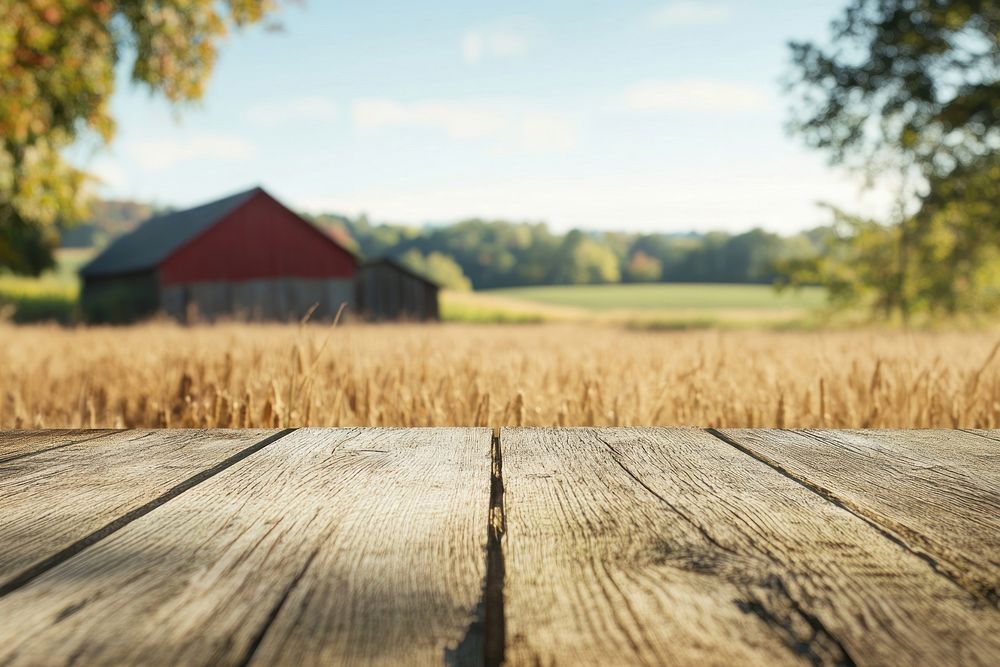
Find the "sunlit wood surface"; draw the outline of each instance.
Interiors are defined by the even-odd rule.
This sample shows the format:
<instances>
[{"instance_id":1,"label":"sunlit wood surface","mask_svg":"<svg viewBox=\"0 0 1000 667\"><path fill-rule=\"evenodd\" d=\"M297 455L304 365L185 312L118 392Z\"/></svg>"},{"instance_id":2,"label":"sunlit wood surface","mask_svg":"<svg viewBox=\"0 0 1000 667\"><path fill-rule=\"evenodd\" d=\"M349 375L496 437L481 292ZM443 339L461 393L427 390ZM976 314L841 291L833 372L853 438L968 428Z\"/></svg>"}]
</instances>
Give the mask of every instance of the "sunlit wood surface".
<instances>
[{"instance_id":1,"label":"sunlit wood surface","mask_svg":"<svg viewBox=\"0 0 1000 667\"><path fill-rule=\"evenodd\" d=\"M274 430L0 431L0 665L313 665L368 664L987 665L1000 665L1000 432L657 429L306 429Z\"/></svg>"}]
</instances>

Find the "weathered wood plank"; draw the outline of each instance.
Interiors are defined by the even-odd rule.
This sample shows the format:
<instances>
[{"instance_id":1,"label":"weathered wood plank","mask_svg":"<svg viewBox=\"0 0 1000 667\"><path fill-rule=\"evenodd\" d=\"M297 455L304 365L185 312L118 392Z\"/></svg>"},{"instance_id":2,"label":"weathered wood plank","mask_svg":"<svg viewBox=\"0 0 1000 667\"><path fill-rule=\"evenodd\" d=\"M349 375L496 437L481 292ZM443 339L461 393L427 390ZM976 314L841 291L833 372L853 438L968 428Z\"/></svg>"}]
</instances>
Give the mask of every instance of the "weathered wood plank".
<instances>
[{"instance_id":1,"label":"weathered wood plank","mask_svg":"<svg viewBox=\"0 0 1000 667\"><path fill-rule=\"evenodd\" d=\"M0 593L35 575L53 559L80 547L94 535L196 475L227 460L278 432L267 430L202 431L192 430L153 431L146 430L111 433L99 438L42 451L0 464Z\"/></svg>"},{"instance_id":2,"label":"weathered wood plank","mask_svg":"<svg viewBox=\"0 0 1000 667\"><path fill-rule=\"evenodd\" d=\"M12 430L0 431L0 464L11 460L28 456L40 451L44 451L98 438L115 431L111 430L58 429L33 431L23 430Z\"/></svg>"},{"instance_id":3,"label":"weathered wood plank","mask_svg":"<svg viewBox=\"0 0 1000 667\"><path fill-rule=\"evenodd\" d=\"M803 430L723 430L722 434L755 456L765 460L882 527L913 549L933 560L937 568L969 590L995 605L1000 601L1000 444L979 435L955 430L860 431Z\"/></svg>"},{"instance_id":4,"label":"weathered wood plank","mask_svg":"<svg viewBox=\"0 0 1000 667\"><path fill-rule=\"evenodd\" d=\"M507 656L514 664L563 662L569 664L996 664L1000 656L1000 613L933 570L926 563L864 521L704 431L676 429L516 430L501 432L506 521L505 545Z\"/></svg>"},{"instance_id":5,"label":"weathered wood plank","mask_svg":"<svg viewBox=\"0 0 1000 667\"><path fill-rule=\"evenodd\" d=\"M0 600L0 664L247 664L439 663L477 650L475 615L482 588L490 471L490 435L487 429L304 429L292 433L174 499Z\"/></svg>"},{"instance_id":6,"label":"weathered wood plank","mask_svg":"<svg viewBox=\"0 0 1000 667\"><path fill-rule=\"evenodd\" d=\"M994 429L960 429L964 432L975 435L988 441L985 445L987 451L991 451L995 453L1000 451L1000 430ZM983 444L979 443L979 450L982 451Z\"/></svg>"}]
</instances>

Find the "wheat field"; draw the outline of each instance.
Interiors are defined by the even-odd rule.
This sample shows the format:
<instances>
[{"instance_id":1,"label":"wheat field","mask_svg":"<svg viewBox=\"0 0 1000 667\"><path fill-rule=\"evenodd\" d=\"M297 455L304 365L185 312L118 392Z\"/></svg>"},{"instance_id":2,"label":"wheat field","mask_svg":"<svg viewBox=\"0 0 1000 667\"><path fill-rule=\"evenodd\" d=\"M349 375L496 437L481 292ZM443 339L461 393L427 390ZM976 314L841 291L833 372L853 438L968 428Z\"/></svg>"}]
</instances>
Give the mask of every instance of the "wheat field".
<instances>
[{"instance_id":1,"label":"wheat field","mask_svg":"<svg viewBox=\"0 0 1000 667\"><path fill-rule=\"evenodd\" d=\"M164 322L125 328L0 327L0 428L154 427L279 427L307 425L688 425L728 427L993 427L1000 425L1000 364L997 332L949 333L861 332L642 332L607 326L557 325L366 325L318 326L227 324L186 328Z\"/></svg>"}]
</instances>

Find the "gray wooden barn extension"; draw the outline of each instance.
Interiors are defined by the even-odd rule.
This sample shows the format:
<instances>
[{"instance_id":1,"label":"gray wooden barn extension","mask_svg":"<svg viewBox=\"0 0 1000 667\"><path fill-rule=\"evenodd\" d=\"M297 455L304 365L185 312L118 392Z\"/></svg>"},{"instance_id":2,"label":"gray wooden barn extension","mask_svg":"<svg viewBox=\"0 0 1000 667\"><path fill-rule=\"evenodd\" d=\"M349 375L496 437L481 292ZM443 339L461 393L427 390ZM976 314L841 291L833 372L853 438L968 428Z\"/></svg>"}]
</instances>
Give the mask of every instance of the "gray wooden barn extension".
<instances>
[{"instance_id":1,"label":"gray wooden barn extension","mask_svg":"<svg viewBox=\"0 0 1000 667\"><path fill-rule=\"evenodd\" d=\"M362 264L356 274L356 304L362 316L374 320L395 320L399 319L424 321L439 319L438 285L414 272L397 262L387 258L382 258Z\"/></svg>"}]
</instances>

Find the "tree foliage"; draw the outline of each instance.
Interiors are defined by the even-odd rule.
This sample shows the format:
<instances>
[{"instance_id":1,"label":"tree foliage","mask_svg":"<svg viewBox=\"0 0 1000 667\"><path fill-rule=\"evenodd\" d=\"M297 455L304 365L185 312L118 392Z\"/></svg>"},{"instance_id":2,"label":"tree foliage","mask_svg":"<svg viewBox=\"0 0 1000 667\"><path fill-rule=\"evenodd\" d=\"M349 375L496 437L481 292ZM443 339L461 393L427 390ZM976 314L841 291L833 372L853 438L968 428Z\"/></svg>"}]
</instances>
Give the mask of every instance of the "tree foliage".
<instances>
[{"instance_id":1,"label":"tree foliage","mask_svg":"<svg viewBox=\"0 0 1000 667\"><path fill-rule=\"evenodd\" d=\"M200 99L215 61L218 43L229 27L255 23L275 8L272 0L7 0L0 0L0 139L0 268L35 274L52 265L51 249L57 239L57 225L85 215L84 185L87 175L62 157L63 150L86 136L109 142L116 128L108 106L115 86L116 67L125 59L131 59L131 79L177 103Z\"/></svg>"},{"instance_id":2,"label":"tree foliage","mask_svg":"<svg viewBox=\"0 0 1000 667\"><path fill-rule=\"evenodd\" d=\"M963 312L994 311L1000 309L1000 152L962 166L943 177L932 178L920 212L905 226L912 229L910 245L914 254L913 282L915 295L927 309L948 314Z\"/></svg>"},{"instance_id":3,"label":"tree foliage","mask_svg":"<svg viewBox=\"0 0 1000 667\"><path fill-rule=\"evenodd\" d=\"M624 274L630 282L658 282L662 274L662 262L658 259L647 254L641 249L636 249L630 256Z\"/></svg>"},{"instance_id":4,"label":"tree foliage","mask_svg":"<svg viewBox=\"0 0 1000 667\"><path fill-rule=\"evenodd\" d=\"M897 162L901 157L917 166L925 175L944 175L997 150L1000 140L1000 4L993 0L853 0L841 17L832 24L833 49L826 49L811 43L792 42L791 48L794 65L793 87L799 94L799 104L791 126L813 146L827 151L837 163L860 158L865 165L883 166L882 158Z\"/></svg>"},{"instance_id":5,"label":"tree foliage","mask_svg":"<svg viewBox=\"0 0 1000 667\"><path fill-rule=\"evenodd\" d=\"M792 86L799 99L791 125L810 145L827 153L833 162L865 168L872 177L887 173L915 186L901 189L897 219L887 225L835 211L834 232L823 239L823 252L815 260L785 265L790 282L818 281L830 288L833 301L843 304L867 301L886 314L899 313L906 319L914 312L945 313L999 308L1000 231L1000 7L996 0L853 0L841 17L832 24L833 47L827 49L810 43L791 43L794 71ZM916 214L906 212L909 199L916 199Z\"/></svg>"},{"instance_id":6,"label":"tree foliage","mask_svg":"<svg viewBox=\"0 0 1000 667\"><path fill-rule=\"evenodd\" d=\"M902 278L906 271L903 255L899 252L901 227L884 225L877 221L852 215L840 209L829 207L833 216L833 224L823 229L817 240L819 249L816 253L788 259L779 264L782 275L777 284L781 287L792 285L824 285L828 291L828 298L833 306L844 307L867 303L888 317L902 308L902 304L909 302L908 295L903 293L905 282Z\"/></svg>"},{"instance_id":7,"label":"tree foliage","mask_svg":"<svg viewBox=\"0 0 1000 667\"><path fill-rule=\"evenodd\" d=\"M312 217L312 221L367 258L391 256L445 284L461 285L460 274L477 289L547 284L587 284L629 282L771 283L778 277L777 262L814 255L820 243L807 235L784 237L758 229L739 234L713 232L706 234L644 234L571 230L563 235L553 232L544 224L471 219L448 225L422 228L388 224L373 224L364 216L355 219L329 214ZM430 267L434 256L454 262L455 268L435 270ZM451 273L455 280L444 277Z\"/></svg>"},{"instance_id":8,"label":"tree foliage","mask_svg":"<svg viewBox=\"0 0 1000 667\"><path fill-rule=\"evenodd\" d=\"M464 274L461 267L449 256L439 252L432 252L425 257L419 250L412 249L403 254L401 261L414 271L426 277L441 286L446 288L463 291L471 291L471 282Z\"/></svg>"},{"instance_id":9,"label":"tree foliage","mask_svg":"<svg viewBox=\"0 0 1000 667\"><path fill-rule=\"evenodd\" d=\"M571 230L563 239L554 259L551 277L552 282L566 284L595 284L620 282L620 271L618 261L611 249L599 243L579 230Z\"/></svg>"}]
</instances>

